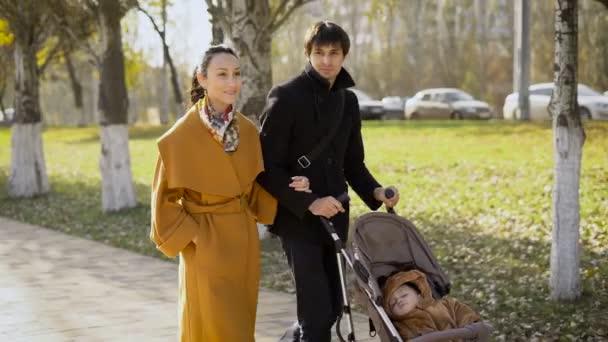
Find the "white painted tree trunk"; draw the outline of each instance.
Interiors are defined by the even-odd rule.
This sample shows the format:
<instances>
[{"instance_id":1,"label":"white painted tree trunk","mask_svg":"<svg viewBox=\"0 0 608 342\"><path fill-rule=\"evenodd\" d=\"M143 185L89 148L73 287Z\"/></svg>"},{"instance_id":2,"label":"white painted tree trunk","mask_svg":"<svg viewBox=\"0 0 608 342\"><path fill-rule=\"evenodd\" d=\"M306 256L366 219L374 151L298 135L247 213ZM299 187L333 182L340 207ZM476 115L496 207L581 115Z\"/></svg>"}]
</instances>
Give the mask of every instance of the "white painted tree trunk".
<instances>
[{"instance_id":1,"label":"white painted tree trunk","mask_svg":"<svg viewBox=\"0 0 608 342\"><path fill-rule=\"evenodd\" d=\"M11 172L8 184L8 194L12 197L30 197L49 192L49 187L45 164L42 139L42 122L35 123L16 123L12 125L11 132Z\"/></svg>"},{"instance_id":2,"label":"white painted tree trunk","mask_svg":"<svg viewBox=\"0 0 608 342\"><path fill-rule=\"evenodd\" d=\"M100 29L102 38L103 53L99 67L100 69L99 98L101 139L101 148L100 167L102 183L102 208L104 212L117 211L122 209L131 208L136 205L136 200L131 171L128 137L128 125L129 120L128 105L128 94L125 81L125 75L124 56L122 48L121 27L121 2L117 0L99 0Z\"/></svg>"},{"instance_id":3,"label":"white painted tree trunk","mask_svg":"<svg viewBox=\"0 0 608 342\"><path fill-rule=\"evenodd\" d=\"M108 125L101 127L101 150L100 167L102 183L102 206L104 212L118 211L122 209L135 207L137 203L132 179L128 139L128 125Z\"/></svg>"},{"instance_id":4,"label":"white painted tree trunk","mask_svg":"<svg viewBox=\"0 0 608 342\"><path fill-rule=\"evenodd\" d=\"M49 188L43 148L41 114L39 100L39 84L36 57L36 47L27 32L19 32L15 36L15 49L14 53L15 69L15 121L12 127L11 136L12 153L11 158L11 171L8 183L8 194L12 197L30 197L48 192ZM31 23L27 27L33 30L35 24Z\"/></svg>"},{"instance_id":5,"label":"white painted tree trunk","mask_svg":"<svg viewBox=\"0 0 608 342\"><path fill-rule=\"evenodd\" d=\"M551 274L550 278L551 296L554 300L574 300L581 295L580 273L579 269L580 261L579 230L580 216L579 189L582 153L585 136L577 104L577 0L557 0L555 14L555 88L550 106L553 117L554 149L554 168L553 211L553 228L551 258Z\"/></svg>"}]
</instances>

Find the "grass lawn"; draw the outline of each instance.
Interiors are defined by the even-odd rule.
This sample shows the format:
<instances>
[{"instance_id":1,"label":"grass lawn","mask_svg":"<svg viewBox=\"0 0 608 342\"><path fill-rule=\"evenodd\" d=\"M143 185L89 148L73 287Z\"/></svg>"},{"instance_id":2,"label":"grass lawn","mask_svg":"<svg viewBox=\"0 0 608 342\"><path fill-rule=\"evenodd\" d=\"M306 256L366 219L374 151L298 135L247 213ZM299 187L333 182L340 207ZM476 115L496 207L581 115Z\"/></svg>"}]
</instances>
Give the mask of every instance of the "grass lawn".
<instances>
[{"instance_id":1,"label":"grass lawn","mask_svg":"<svg viewBox=\"0 0 608 342\"><path fill-rule=\"evenodd\" d=\"M584 148L581 181L581 271L584 290L583 297L574 304L553 303L548 298L548 287L552 221L551 214L551 195L553 172L552 131L549 123L531 123L452 121L424 121L390 122L365 122L364 127L368 166L383 184L395 184L400 188L402 200L396 210L416 223L453 281L453 296L469 304L494 325L496 340L584 340L591 341L608 340L608 174L608 122L585 122L587 138ZM155 140L167 127L135 127L130 130L130 144L133 175L140 205L134 209L110 215L102 215L98 161L100 150L97 128L49 128L44 133L45 155L52 192L46 196L23 200L8 200L5 189L10 168L10 130L0 127L0 215L40 225L151 255L160 256L148 239L149 219L149 188L156 157ZM276 239L267 239L262 242L262 285L286 291L293 291L289 273ZM352 203L353 218L367 211L356 197Z\"/></svg>"}]
</instances>

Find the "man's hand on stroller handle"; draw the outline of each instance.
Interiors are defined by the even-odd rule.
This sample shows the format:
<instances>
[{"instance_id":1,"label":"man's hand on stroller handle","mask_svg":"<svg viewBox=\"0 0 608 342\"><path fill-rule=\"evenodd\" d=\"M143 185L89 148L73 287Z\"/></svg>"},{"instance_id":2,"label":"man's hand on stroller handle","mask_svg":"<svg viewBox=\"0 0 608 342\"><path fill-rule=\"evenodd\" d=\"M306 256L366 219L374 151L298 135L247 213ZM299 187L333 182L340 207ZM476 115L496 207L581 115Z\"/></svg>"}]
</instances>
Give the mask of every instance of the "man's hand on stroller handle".
<instances>
[{"instance_id":1,"label":"man's hand on stroller handle","mask_svg":"<svg viewBox=\"0 0 608 342\"><path fill-rule=\"evenodd\" d=\"M389 208L396 206L399 201L399 192L397 188L393 186L389 186L387 187L379 187L374 190L374 198L379 201L383 202L384 205Z\"/></svg>"},{"instance_id":2,"label":"man's hand on stroller handle","mask_svg":"<svg viewBox=\"0 0 608 342\"><path fill-rule=\"evenodd\" d=\"M328 218L330 218L340 212L345 212L344 208L341 202L332 196L328 196L319 198L312 202L308 209L311 213L317 216L322 216Z\"/></svg>"}]
</instances>

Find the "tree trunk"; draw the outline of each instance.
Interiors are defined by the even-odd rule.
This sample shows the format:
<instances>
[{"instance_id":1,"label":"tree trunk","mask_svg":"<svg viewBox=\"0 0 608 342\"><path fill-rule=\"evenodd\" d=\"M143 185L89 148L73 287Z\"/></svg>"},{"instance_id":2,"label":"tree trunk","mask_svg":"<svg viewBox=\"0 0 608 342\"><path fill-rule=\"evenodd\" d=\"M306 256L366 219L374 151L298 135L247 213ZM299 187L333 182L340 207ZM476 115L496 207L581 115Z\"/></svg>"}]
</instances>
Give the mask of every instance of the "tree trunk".
<instances>
[{"instance_id":1,"label":"tree trunk","mask_svg":"<svg viewBox=\"0 0 608 342\"><path fill-rule=\"evenodd\" d=\"M164 48L165 43L163 38L163 63L161 71L160 84L161 87L160 92L161 93L160 100L161 101L160 108L160 123L164 125L169 123L169 106L167 76L167 54ZM161 12L162 28L163 36L166 36L166 23L167 19L166 12L166 0L162 0L161 5Z\"/></svg>"},{"instance_id":2,"label":"tree trunk","mask_svg":"<svg viewBox=\"0 0 608 342\"><path fill-rule=\"evenodd\" d=\"M169 105L167 79L167 65L164 57L164 59L160 74L160 109L159 118L160 124L164 125L168 124L169 120Z\"/></svg>"},{"instance_id":3,"label":"tree trunk","mask_svg":"<svg viewBox=\"0 0 608 342\"><path fill-rule=\"evenodd\" d=\"M239 107L243 113L251 117L260 117L265 104L266 96L272 85L271 52L271 32L263 27L270 15L268 1L255 1L235 0L232 6L233 27L229 30L224 29L224 39L232 41L239 54L243 83L240 96Z\"/></svg>"},{"instance_id":4,"label":"tree trunk","mask_svg":"<svg viewBox=\"0 0 608 342\"><path fill-rule=\"evenodd\" d=\"M212 28L212 38L211 45L218 45L223 43L224 41L224 33L220 23L219 19L216 14L214 16L213 12L208 5L208 10L210 17L210 21Z\"/></svg>"},{"instance_id":5,"label":"tree trunk","mask_svg":"<svg viewBox=\"0 0 608 342\"><path fill-rule=\"evenodd\" d=\"M406 48L406 59L412 75L410 87L406 91L410 93L414 93L423 87L422 82L424 72L421 61L423 60L424 51L426 51L426 42L420 37L424 32L425 27L424 27L426 16L426 9L428 4L423 3L423 0L416 0L413 6L413 12L406 9L402 9L403 19L406 23L410 23L408 31L408 46L415 48Z\"/></svg>"},{"instance_id":6,"label":"tree trunk","mask_svg":"<svg viewBox=\"0 0 608 342\"><path fill-rule=\"evenodd\" d=\"M6 107L5 109L4 103L5 85L1 80L0 87L0 112L2 113L3 117L2 116L3 121L7 121L8 119L6 112Z\"/></svg>"},{"instance_id":7,"label":"tree trunk","mask_svg":"<svg viewBox=\"0 0 608 342\"><path fill-rule=\"evenodd\" d=\"M218 1L206 0L208 11L211 15L215 42L219 39L219 31L223 31L223 41L235 47L239 56L243 82L239 101L237 103L237 109L254 119L260 116L265 104L266 96L272 84L271 53L271 45L272 35L289 17L295 9L313 0L282 0L273 14L270 10L269 0L252 1L248 0L222 0Z\"/></svg>"},{"instance_id":8,"label":"tree trunk","mask_svg":"<svg viewBox=\"0 0 608 342\"><path fill-rule=\"evenodd\" d=\"M551 259L551 274L550 278L551 296L554 300L573 300L579 297L581 293L579 266L580 262L579 230L580 216L579 192L582 152L585 136L578 108L577 97L577 0L556 0L555 19L555 56L554 75L555 89L551 100L550 109L553 117L554 165L553 214L553 229Z\"/></svg>"},{"instance_id":9,"label":"tree trunk","mask_svg":"<svg viewBox=\"0 0 608 342\"><path fill-rule=\"evenodd\" d=\"M35 123L16 123L12 125L11 132L11 172L8 184L8 193L10 197L30 197L46 193L49 191L48 177L46 171L42 139L42 122Z\"/></svg>"},{"instance_id":10,"label":"tree trunk","mask_svg":"<svg viewBox=\"0 0 608 342\"><path fill-rule=\"evenodd\" d=\"M477 95L485 96L488 92L486 84L486 64L487 66L486 50L488 47L488 38L487 33L488 29L487 2L486 0L476 0L475 3L476 30L478 54L479 59L477 64L478 82L477 88L481 92Z\"/></svg>"},{"instance_id":11,"label":"tree trunk","mask_svg":"<svg viewBox=\"0 0 608 342\"><path fill-rule=\"evenodd\" d=\"M39 85L36 55L36 48L33 42L27 39L29 35L21 31L20 34L16 34L14 55L15 63L15 120L11 132L11 171L8 183L8 194L12 197L30 197L48 192L49 188L42 142L42 128L39 98Z\"/></svg>"},{"instance_id":12,"label":"tree trunk","mask_svg":"<svg viewBox=\"0 0 608 342\"><path fill-rule=\"evenodd\" d=\"M83 89L82 85L77 76L71 57L69 53L64 53L65 64L67 69L73 93L75 107L79 113L78 119L78 127L86 127L86 115L84 109L83 93Z\"/></svg>"},{"instance_id":13,"label":"tree trunk","mask_svg":"<svg viewBox=\"0 0 608 342\"><path fill-rule=\"evenodd\" d=\"M450 12L448 9L448 0L439 0L437 5L435 21L438 26L437 43L439 67L440 67L443 75L442 79L445 84L452 87L456 84L452 63L454 56L458 54L453 47L454 43L451 37L452 33L451 33L454 29L454 18L450 18Z\"/></svg>"},{"instance_id":14,"label":"tree trunk","mask_svg":"<svg viewBox=\"0 0 608 342\"><path fill-rule=\"evenodd\" d=\"M102 205L105 212L119 210L136 206L135 192L132 181L128 140L128 95L125 82L125 70L121 36L120 15L120 4L118 0L100 0L99 7L103 52L100 65L100 84L99 99L101 134L101 151L100 166L102 182Z\"/></svg>"},{"instance_id":15,"label":"tree trunk","mask_svg":"<svg viewBox=\"0 0 608 342\"><path fill-rule=\"evenodd\" d=\"M93 125L101 120L100 116L98 102L99 104L99 92L100 94L99 87L100 89L99 79L98 75L94 72L90 70L89 75L90 79L89 80L88 91L90 95L90 100L88 112L87 117L87 124Z\"/></svg>"},{"instance_id":16,"label":"tree trunk","mask_svg":"<svg viewBox=\"0 0 608 342\"><path fill-rule=\"evenodd\" d=\"M104 212L110 212L133 207L137 204L132 180L128 139L128 125L124 124L120 125L109 125L101 127L101 153L100 166L102 182L102 205Z\"/></svg>"},{"instance_id":17,"label":"tree trunk","mask_svg":"<svg viewBox=\"0 0 608 342\"><path fill-rule=\"evenodd\" d=\"M161 97L160 112L160 119L161 123L165 124L169 122L169 112L167 82L167 68L168 66L171 76L171 83L173 87L173 91L175 102L175 111L178 116L186 110L179 83L179 76L172 60L170 52L166 40L166 0L163 0L161 5L162 7L162 28L158 26L155 20L148 12L138 5L137 6L140 11L148 17L155 30L160 36L163 49L163 65L161 77L161 87L160 91L162 95Z\"/></svg>"}]
</instances>

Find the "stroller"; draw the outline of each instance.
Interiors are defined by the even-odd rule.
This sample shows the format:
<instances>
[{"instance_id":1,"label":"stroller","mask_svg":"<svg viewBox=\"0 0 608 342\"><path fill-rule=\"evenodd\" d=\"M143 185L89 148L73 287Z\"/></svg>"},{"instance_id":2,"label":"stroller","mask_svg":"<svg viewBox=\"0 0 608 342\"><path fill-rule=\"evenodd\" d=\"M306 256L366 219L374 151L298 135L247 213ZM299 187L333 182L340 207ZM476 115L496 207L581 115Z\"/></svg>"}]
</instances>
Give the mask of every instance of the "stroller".
<instances>
[{"instance_id":1,"label":"stroller","mask_svg":"<svg viewBox=\"0 0 608 342\"><path fill-rule=\"evenodd\" d=\"M391 275L397 272L417 269L425 274L435 299L440 299L449 293L451 284L449 280L421 235L410 221L397 215L392 208L388 208L388 213L377 212L364 214L357 219L353 232L352 248L348 251L336 233L331 222L324 218L320 218L334 241L340 274L344 307L342 315L347 317L348 333L346 341L340 332L340 321L336 325L337 334L341 342L350 342L355 341L353 322L347 293L343 259L353 271L356 281L355 297L359 303L365 304L370 321L370 336L377 332L382 342L402 342L403 340L382 306L383 297L382 284ZM489 341L492 327L484 322L476 322L460 328L429 333L410 340L416 342L461 340ZM349 201L347 193L337 198L344 203ZM387 190L386 197L390 198L395 195L391 190Z\"/></svg>"}]
</instances>

